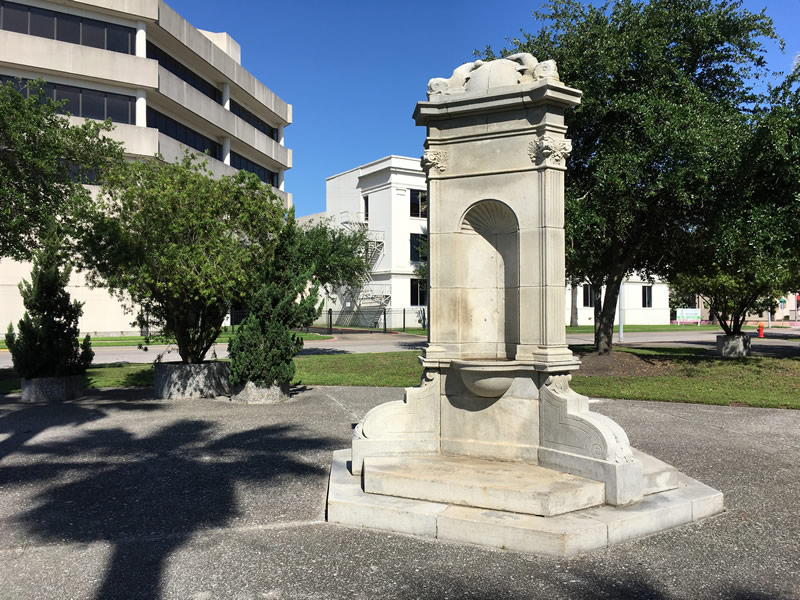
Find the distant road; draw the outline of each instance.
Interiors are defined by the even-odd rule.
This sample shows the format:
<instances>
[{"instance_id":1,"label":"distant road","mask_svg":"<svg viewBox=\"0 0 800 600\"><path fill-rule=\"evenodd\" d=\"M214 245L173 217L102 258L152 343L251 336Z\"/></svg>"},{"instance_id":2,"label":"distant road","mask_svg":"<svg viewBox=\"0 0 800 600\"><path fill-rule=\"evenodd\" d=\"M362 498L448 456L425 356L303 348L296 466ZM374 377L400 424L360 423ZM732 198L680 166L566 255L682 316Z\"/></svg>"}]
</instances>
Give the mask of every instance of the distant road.
<instances>
[{"instance_id":1,"label":"distant road","mask_svg":"<svg viewBox=\"0 0 800 600\"><path fill-rule=\"evenodd\" d=\"M422 350L427 342L425 337L405 334L361 333L343 333L330 340L306 341L302 354L375 353L408 350ZM699 347L710 349L715 348L717 331L694 331L688 326L680 331L640 332L623 333L625 345L637 346L652 345ZM152 346L146 352L135 347L96 347L94 364L127 363L145 363L154 361L158 354L164 353L164 361L178 361L179 357L175 346ZM800 330L788 329L767 330L765 339L752 338L753 349L756 354L775 355L800 355ZM570 345L593 345L593 333L568 334L566 342ZM12 366L10 353L0 350L0 369ZM227 343L214 344L213 350L219 358L227 358ZM614 342L617 343L618 335L614 334Z\"/></svg>"}]
</instances>

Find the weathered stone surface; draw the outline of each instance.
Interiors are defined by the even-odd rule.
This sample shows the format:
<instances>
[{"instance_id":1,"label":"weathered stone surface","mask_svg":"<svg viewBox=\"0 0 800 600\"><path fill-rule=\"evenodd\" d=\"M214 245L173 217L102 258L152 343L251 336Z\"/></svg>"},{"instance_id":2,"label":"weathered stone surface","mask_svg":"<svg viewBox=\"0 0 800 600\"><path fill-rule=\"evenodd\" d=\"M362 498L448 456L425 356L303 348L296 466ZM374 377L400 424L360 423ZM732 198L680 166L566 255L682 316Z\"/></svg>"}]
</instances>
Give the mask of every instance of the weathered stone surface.
<instances>
[{"instance_id":1,"label":"weathered stone surface","mask_svg":"<svg viewBox=\"0 0 800 600\"><path fill-rule=\"evenodd\" d=\"M21 379L21 401L26 402L62 402L77 398L84 394L85 375L73 375L75 376Z\"/></svg>"},{"instance_id":2,"label":"weathered stone surface","mask_svg":"<svg viewBox=\"0 0 800 600\"><path fill-rule=\"evenodd\" d=\"M198 364L168 363L156 363L154 373L154 397L163 399L170 398L211 398L219 396L230 395L231 387L228 379L229 373L229 362L206 362Z\"/></svg>"},{"instance_id":3,"label":"weathered stone surface","mask_svg":"<svg viewBox=\"0 0 800 600\"><path fill-rule=\"evenodd\" d=\"M717 351L721 356L733 358L749 356L751 353L751 339L749 335L745 334L739 335L717 335Z\"/></svg>"},{"instance_id":4,"label":"weathered stone surface","mask_svg":"<svg viewBox=\"0 0 800 600\"><path fill-rule=\"evenodd\" d=\"M599 482L520 462L493 461L462 456L433 455L421 457L370 457L364 460L363 490L368 493L417 499L533 515L552 516L603 504L605 486Z\"/></svg>"},{"instance_id":5,"label":"weathered stone surface","mask_svg":"<svg viewBox=\"0 0 800 600\"><path fill-rule=\"evenodd\" d=\"M348 450L335 451L329 482L328 521L356 527L381 529L453 541L552 556L568 556L651 534L718 514L724 509L721 493L683 474L679 474L679 488L651 494L635 505L626 507L602 506L549 517L530 515L367 493L362 490L360 477L351 474L347 466Z\"/></svg>"},{"instance_id":6,"label":"weathered stone surface","mask_svg":"<svg viewBox=\"0 0 800 600\"><path fill-rule=\"evenodd\" d=\"M268 387L259 386L252 382L248 382L243 386L238 386L232 390L231 401L248 404L272 404L285 401L290 398L289 384L274 384Z\"/></svg>"}]
</instances>

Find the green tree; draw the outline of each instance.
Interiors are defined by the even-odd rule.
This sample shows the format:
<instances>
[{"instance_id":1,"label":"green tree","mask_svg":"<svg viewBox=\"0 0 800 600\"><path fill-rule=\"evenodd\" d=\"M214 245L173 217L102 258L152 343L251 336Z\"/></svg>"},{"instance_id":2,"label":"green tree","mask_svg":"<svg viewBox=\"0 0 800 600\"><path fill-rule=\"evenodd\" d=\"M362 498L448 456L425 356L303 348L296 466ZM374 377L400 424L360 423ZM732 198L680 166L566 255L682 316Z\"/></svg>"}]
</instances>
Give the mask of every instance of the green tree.
<instances>
[{"instance_id":1,"label":"green tree","mask_svg":"<svg viewBox=\"0 0 800 600\"><path fill-rule=\"evenodd\" d=\"M79 220L83 267L88 269L91 283L109 288L132 309L136 305L160 329L163 336L176 342L183 363L200 363L218 336L232 302L246 303L261 281L264 266L272 263L278 233L286 213L282 201L253 174L241 171L237 175L213 179L204 163L187 153L181 161L172 164L151 158L122 165L110 173L102 195L95 205L85 208Z\"/></svg>"},{"instance_id":2,"label":"green tree","mask_svg":"<svg viewBox=\"0 0 800 600\"><path fill-rule=\"evenodd\" d=\"M42 248L35 252L30 282L24 281L20 283L19 288L26 311L18 324L17 333L10 323L5 338L16 371L22 378L57 377L84 374L94 356L88 334L80 344L78 323L83 311L81 302L71 300L66 288L71 272L70 264L64 262L63 248L52 225L44 235Z\"/></svg>"},{"instance_id":3,"label":"green tree","mask_svg":"<svg viewBox=\"0 0 800 600\"><path fill-rule=\"evenodd\" d=\"M771 95L769 102L755 107L750 118L739 127L736 159L731 167L719 173L709 191L713 196L702 219L686 231L680 245L684 255L690 259L675 263L670 281L678 294L700 294L727 335L739 335L747 314L774 309L777 297L789 290L800 287L797 247L800 241L800 90L798 86L799 66Z\"/></svg>"},{"instance_id":4,"label":"green tree","mask_svg":"<svg viewBox=\"0 0 800 600\"><path fill-rule=\"evenodd\" d=\"M237 330L229 345L229 355L231 359L230 378L232 384L241 385L250 381L262 387L268 387L274 383L288 385L296 372L293 357L303 348L303 340L291 329L309 326L319 314L321 307L319 300L319 282L309 284L315 278L314 271L320 268L313 259L310 263L304 253L303 231L297 227L292 208L278 234L274 256L265 269L263 281L249 303L249 314ZM329 275L340 268L330 264L328 256L318 256L320 262L326 264L325 273ZM329 239L319 229L315 229L317 235Z\"/></svg>"},{"instance_id":5,"label":"green tree","mask_svg":"<svg viewBox=\"0 0 800 600\"><path fill-rule=\"evenodd\" d=\"M0 223L0 256L28 261L39 244L39 239L45 227L57 218L63 222L78 204L91 201L90 193L81 183L102 174L109 165L122 160L121 145L103 136L112 129L111 122L100 123L88 120L83 125L74 126L61 112L64 103L46 98L42 81L24 82L0 84Z\"/></svg>"},{"instance_id":6,"label":"green tree","mask_svg":"<svg viewBox=\"0 0 800 600\"><path fill-rule=\"evenodd\" d=\"M366 229L349 230L332 226L329 220L319 220L306 225L300 231L297 249L299 262L303 271L311 270L311 281L330 292L335 287L356 285L366 276L368 269L366 258L369 235Z\"/></svg>"},{"instance_id":7,"label":"green tree","mask_svg":"<svg viewBox=\"0 0 800 600\"><path fill-rule=\"evenodd\" d=\"M741 9L741 1L712 0L609 0L599 7L577 0L552 0L533 15L545 24L536 34L525 34L503 53L530 52L541 60L555 58L562 81L584 92L582 104L565 115L573 148L566 176L567 271L571 279L589 282L595 294L595 347L600 354L611 351L614 316L621 281L629 274L663 275L682 252L678 241L696 223L716 173L731 168L738 150L734 133L758 97L752 82L765 74L764 42L777 38L770 18Z\"/></svg>"}]
</instances>

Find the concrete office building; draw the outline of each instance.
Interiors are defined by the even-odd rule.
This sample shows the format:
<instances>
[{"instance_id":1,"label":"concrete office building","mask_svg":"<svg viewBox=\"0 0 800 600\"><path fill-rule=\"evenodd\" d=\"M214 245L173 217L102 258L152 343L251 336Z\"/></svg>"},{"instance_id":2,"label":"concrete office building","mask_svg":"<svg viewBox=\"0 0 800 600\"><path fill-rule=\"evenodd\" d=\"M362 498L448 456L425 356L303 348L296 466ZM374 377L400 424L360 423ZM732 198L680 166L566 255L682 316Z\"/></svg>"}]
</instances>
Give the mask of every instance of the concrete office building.
<instances>
[{"instance_id":1,"label":"concrete office building","mask_svg":"<svg viewBox=\"0 0 800 600\"><path fill-rule=\"evenodd\" d=\"M0 80L44 78L48 95L66 100L71 122L80 123L86 118L113 120L116 129L109 136L123 143L128 157L161 155L170 162L183 155L184 148L209 153L209 169L218 177L244 169L255 173L291 205L291 196L284 191L284 172L291 167L291 152L284 144L284 128L292 122L292 108L242 67L240 45L227 34L197 30L161 0L27 0L20 2L0 1ZM85 333L130 331L132 319L104 289L88 290L80 274L75 274L69 290L73 297L86 303L80 326ZM0 263L0 324L17 321L24 311L17 287L20 280L29 276L30 265L5 260Z\"/></svg>"},{"instance_id":2,"label":"concrete office building","mask_svg":"<svg viewBox=\"0 0 800 600\"><path fill-rule=\"evenodd\" d=\"M338 292L334 297L326 298L325 309L333 309L337 324L380 326L384 307L388 327L402 327L404 312L407 326L417 327L427 306L427 290L424 280L418 279L414 272L419 260L418 246L420 237L427 232L427 197L425 176L418 158L389 156L327 178L326 184L326 212L302 218L329 218L342 227L368 229L371 240L370 254L372 265L371 277L358 289ZM623 283L623 311L625 324L670 324L669 286L661 281L650 282L634 274ZM589 325L594 323L594 311L589 286L581 286L577 300L579 325ZM565 324L570 323L571 288L567 285Z\"/></svg>"}]
</instances>

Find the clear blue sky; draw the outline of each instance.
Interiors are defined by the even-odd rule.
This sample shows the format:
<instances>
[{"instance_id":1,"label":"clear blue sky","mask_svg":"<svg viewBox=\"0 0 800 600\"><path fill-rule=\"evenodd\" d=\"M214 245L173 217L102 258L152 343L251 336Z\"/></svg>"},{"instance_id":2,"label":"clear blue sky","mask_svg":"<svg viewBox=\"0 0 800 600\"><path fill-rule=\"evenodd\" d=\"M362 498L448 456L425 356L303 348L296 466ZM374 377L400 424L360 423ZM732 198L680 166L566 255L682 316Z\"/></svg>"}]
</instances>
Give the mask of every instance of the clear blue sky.
<instances>
[{"instance_id":1,"label":"clear blue sky","mask_svg":"<svg viewBox=\"0 0 800 600\"><path fill-rule=\"evenodd\" d=\"M421 156L425 130L415 127L411 116L417 101L424 100L428 78L449 75L456 66L473 59L473 51L489 44L498 49L506 44L506 39L538 28L530 13L539 6L540 0L448 1L407 0L396 4L381 1L283 0L166 0L195 27L213 31L226 31L241 44L243 66L283 99L293 105L293 124L285 130L285 144L293 150L293 168L286 174L286 188L293 196L298 216L325 210L325 178L390 154ZM789 71L793 58L800 50L800 0L745 0L744 5L754 13L765 7L786 42L786 54L773 47L767 57L772 70Z\"/></svg>"}]
</instances>

